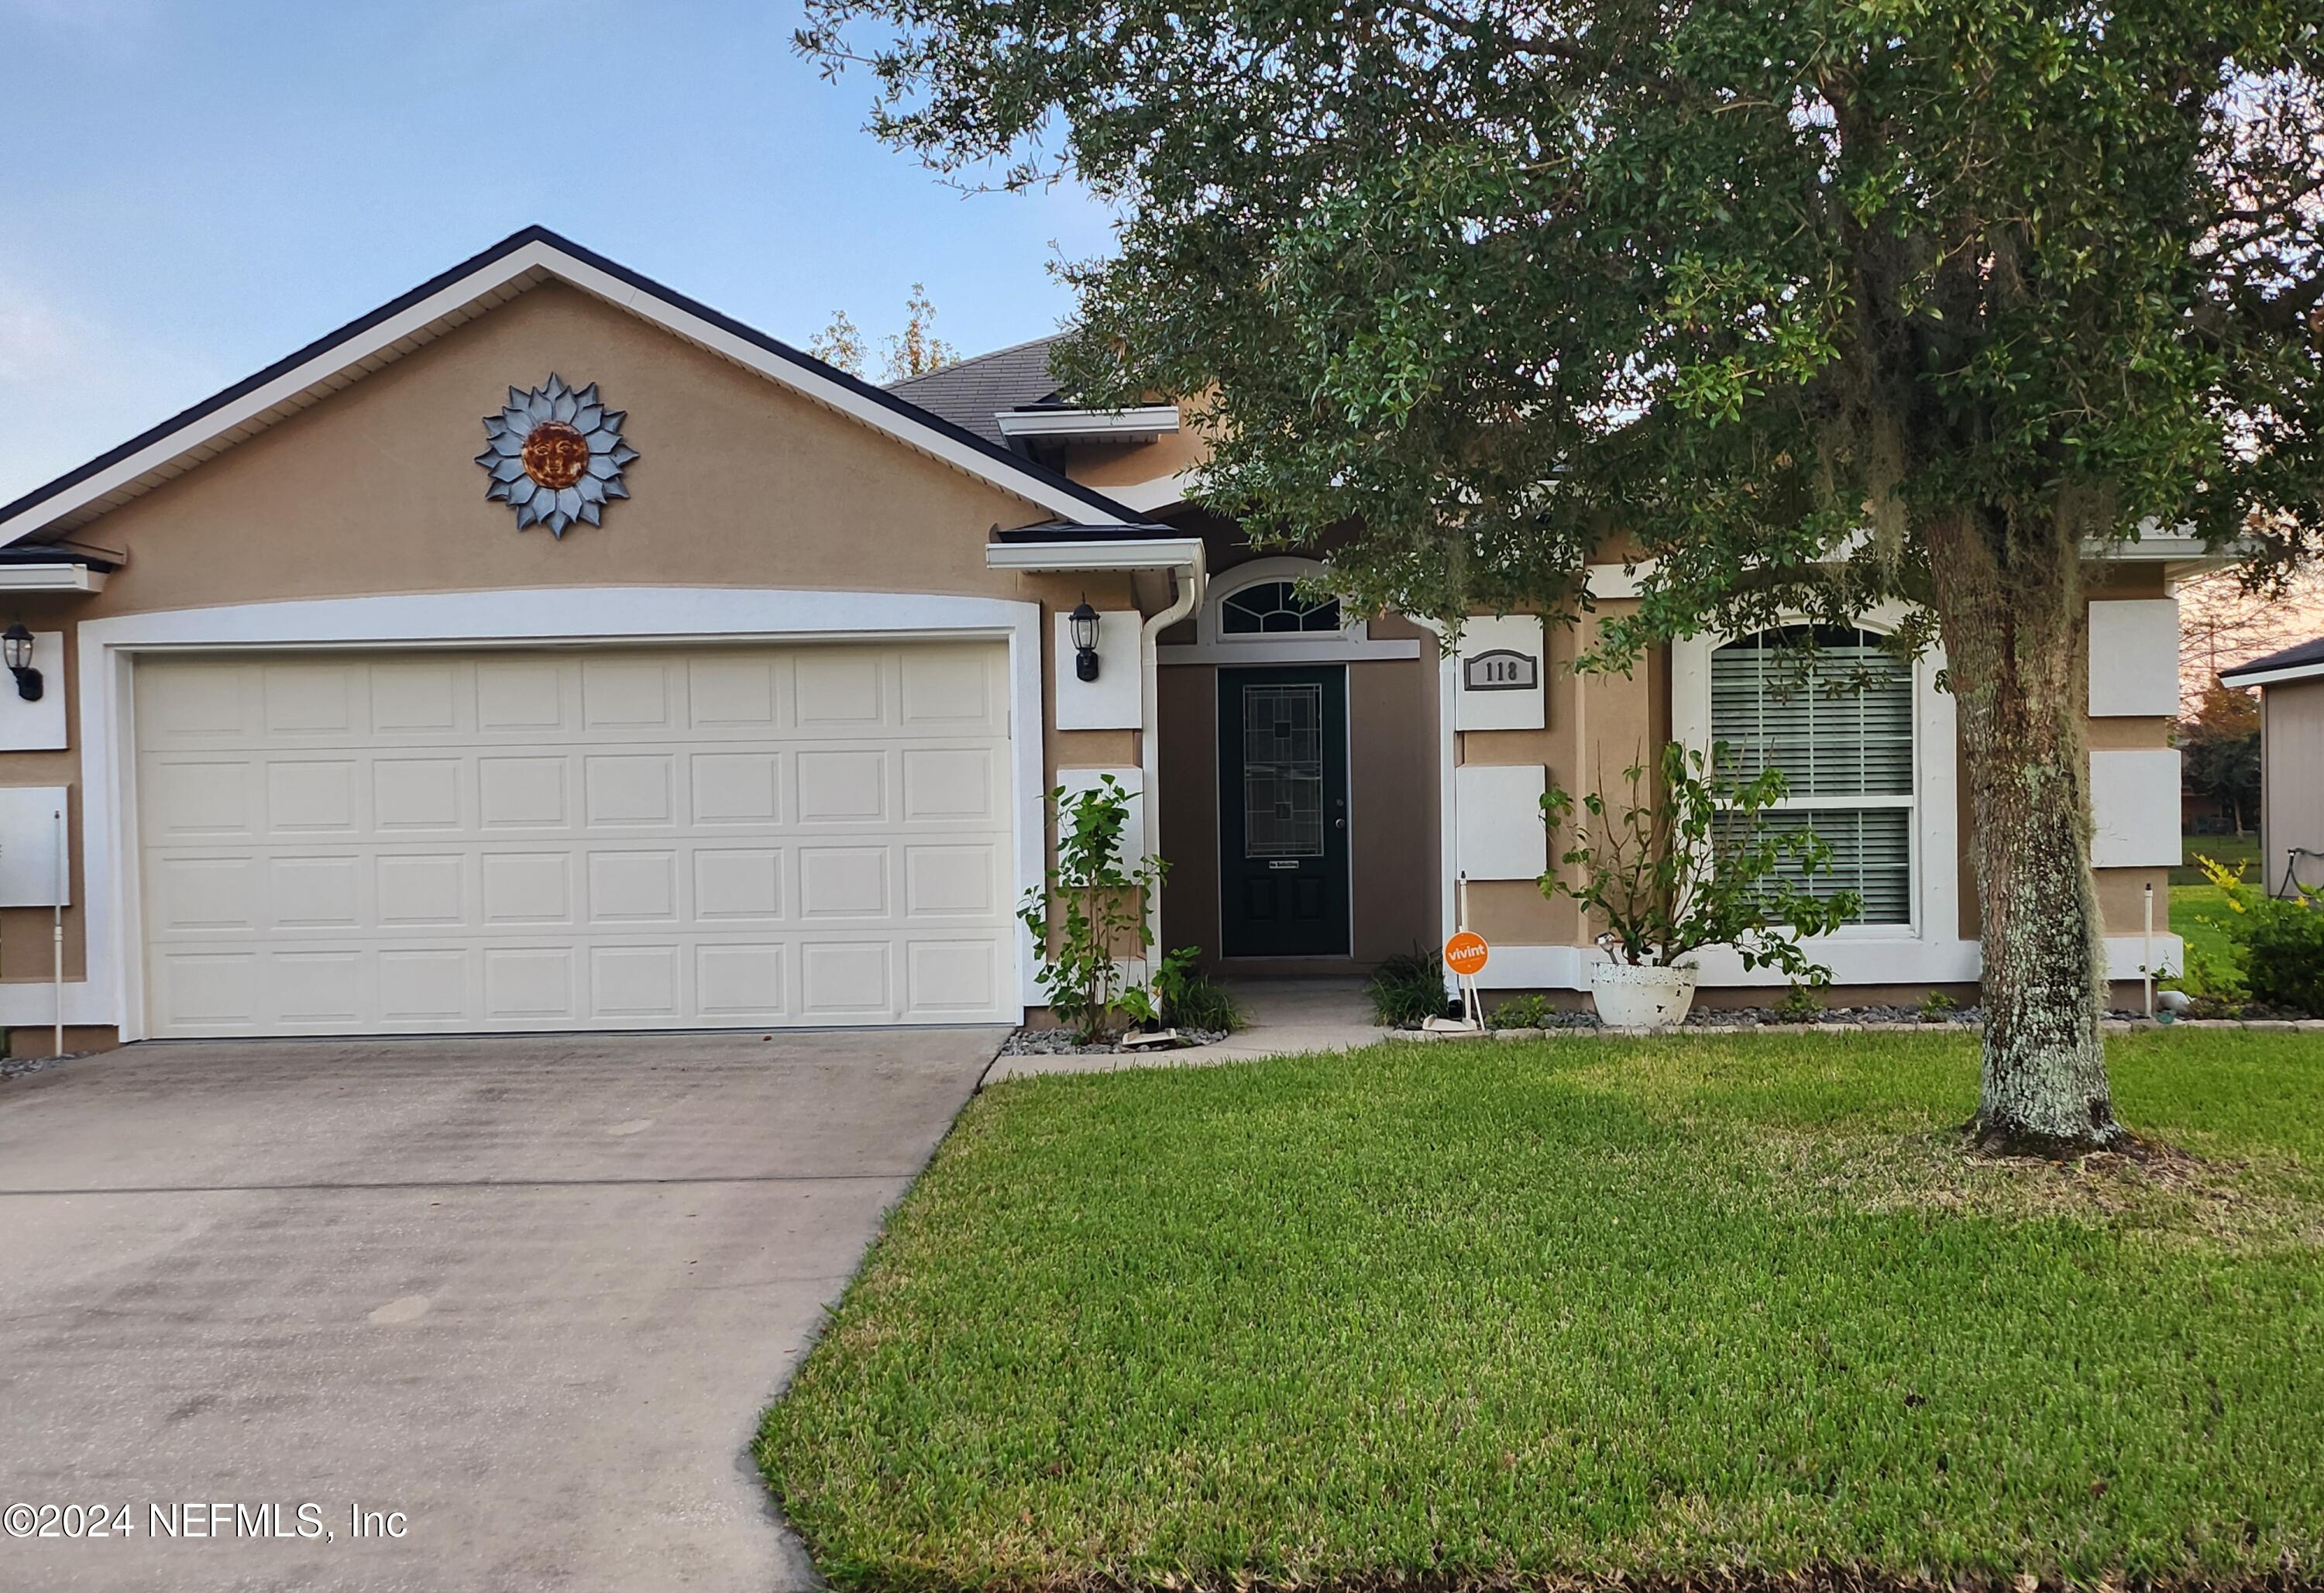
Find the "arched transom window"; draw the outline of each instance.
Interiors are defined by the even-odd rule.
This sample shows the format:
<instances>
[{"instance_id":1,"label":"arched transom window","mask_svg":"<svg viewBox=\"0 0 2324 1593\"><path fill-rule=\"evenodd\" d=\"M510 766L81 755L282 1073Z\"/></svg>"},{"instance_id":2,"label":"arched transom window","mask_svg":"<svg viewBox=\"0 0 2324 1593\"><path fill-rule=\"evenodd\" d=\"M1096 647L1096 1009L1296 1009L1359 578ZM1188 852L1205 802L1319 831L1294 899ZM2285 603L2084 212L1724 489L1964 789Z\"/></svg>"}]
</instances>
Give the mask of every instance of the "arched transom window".
<instances>
[{"instance_id":1,"label":"arched transom window","mask_svg":"<svg viewBox=\"0 0 2324 1593\"><path fill-rule=\"evenodd\" d=\"M1764 817L1770 828L1812 829L1831 847L1831 866L1807 883L1820 895L1851 890L1861 898L1858 922L1879 926L1913 922L1915 786L1914 669L1909 662L1884 647L1879 634L1858 627L1797 626L1763 632L1719 646L1711 656L1711 738L1729 749L1737 779L1747 780L1771 767L1786 776L1787 797Z\"/></svg>"},{"instance_id":2,"label":"arched transom window","mask_svg":"<svg viewBox=\"0 0 2324 1593\"><path fill-rule=\"evenodd\" d=\"M1219 603L1219 629L1222 635L1251 635L1294 633L1338 633L1342 628L1340 604L1335 597L1311 602L1302 597L1294 580L1266 580L1245 586L1226 595Z\"/></svg>"}]
</instances>

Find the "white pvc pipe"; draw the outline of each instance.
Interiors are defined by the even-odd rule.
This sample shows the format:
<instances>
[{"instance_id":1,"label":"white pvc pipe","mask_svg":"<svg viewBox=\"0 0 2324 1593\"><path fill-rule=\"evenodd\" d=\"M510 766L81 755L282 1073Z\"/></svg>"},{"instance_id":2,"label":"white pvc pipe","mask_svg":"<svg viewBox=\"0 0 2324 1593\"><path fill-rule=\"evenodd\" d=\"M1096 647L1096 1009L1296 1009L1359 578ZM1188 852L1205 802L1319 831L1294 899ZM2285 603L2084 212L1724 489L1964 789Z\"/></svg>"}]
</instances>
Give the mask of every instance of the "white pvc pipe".
<instances>
[{"instance_id":1,"label":"white pvc pipe","mask_svg":"<svg viewBox=\"0 0 2324 1593\"><path fill-rule=\"evenodd\" d=\"M2151 882L2144 885L2144 940L2142 960L2142 977L2145 1015L2152 1019L2154 1009L2153 923L2154 891Z\"/></svg>"},{"instance_id":2,"label":"white pvc pipe","mask_svg":"<svg viewBox=\"0 0 2324 1593\"><path fill-rule=\"evenodd\" d=\"M62 809L54 812L56 870L55 887L52 898L52 955L54 997L54 1023L52 1056L63 1056L64 968L64 937L62 924L62 908L66 893L67 869L67 828Z\"/></svg>"}]
</instances>

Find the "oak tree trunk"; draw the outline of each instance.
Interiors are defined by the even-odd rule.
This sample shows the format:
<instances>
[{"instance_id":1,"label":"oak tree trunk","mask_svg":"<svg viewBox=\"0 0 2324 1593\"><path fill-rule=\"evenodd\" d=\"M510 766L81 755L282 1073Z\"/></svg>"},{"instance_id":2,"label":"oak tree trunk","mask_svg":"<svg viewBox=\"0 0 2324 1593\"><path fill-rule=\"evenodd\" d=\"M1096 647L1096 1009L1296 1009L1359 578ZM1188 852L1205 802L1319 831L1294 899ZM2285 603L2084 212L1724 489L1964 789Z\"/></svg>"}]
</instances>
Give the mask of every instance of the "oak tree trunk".
<instances>
[{"instance_id":1,"label":"oak tree trunk","mask_svg":"<svg viewBox=\"0 0 2324 1593\"><path fill-rule=\"evenodd\" d=\"M2086 619L2074 524L2017 528L1966 515L1930 527L1931 576L1972 801L1983 954L1983 1060L1980 1103L1970 1129L1989 1148L2045 1152L2104 1147L2126 1136L2113 1115L2099 1021L2107 1007L2105 947L2089 855L2092 829L2079 654Z\"/></svg>"}]
</instances>

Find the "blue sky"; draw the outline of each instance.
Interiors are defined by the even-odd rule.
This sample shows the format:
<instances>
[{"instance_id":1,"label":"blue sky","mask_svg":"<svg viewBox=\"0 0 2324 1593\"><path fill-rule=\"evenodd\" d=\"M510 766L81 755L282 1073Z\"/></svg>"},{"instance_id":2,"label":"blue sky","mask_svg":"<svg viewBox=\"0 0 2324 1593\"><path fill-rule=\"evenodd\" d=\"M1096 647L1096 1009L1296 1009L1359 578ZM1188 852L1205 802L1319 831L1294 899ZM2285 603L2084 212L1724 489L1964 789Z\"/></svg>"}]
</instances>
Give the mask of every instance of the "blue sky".
<instances>
[{"instance_id":1,"label":"blue sky","mask_svg":"<svg viewBox=\"0 0 2324 1593\"><path fill-rule=\"evenodd\" d=\"M872 90L860 73L830 84L789 48L797 7L694 0L0 0L0 502L69 468L528 224L539 222L775 335L803 343L844 307L878 352L915 280L927 282L941 337L971 353L1051 331L1070 303L1047 266L1106 247L1104 211L1074 192L965 197L860 131Z\"/></svg>"}]
</instances>

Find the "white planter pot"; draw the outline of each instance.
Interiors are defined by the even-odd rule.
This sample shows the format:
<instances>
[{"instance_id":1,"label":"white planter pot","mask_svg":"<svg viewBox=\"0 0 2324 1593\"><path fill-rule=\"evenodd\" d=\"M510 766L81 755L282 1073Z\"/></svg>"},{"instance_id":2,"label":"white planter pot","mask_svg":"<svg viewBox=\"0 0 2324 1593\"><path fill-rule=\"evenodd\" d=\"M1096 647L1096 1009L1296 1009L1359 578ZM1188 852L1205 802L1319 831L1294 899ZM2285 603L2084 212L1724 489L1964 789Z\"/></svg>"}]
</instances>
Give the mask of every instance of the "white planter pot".
<instances>
[{"instance_id":1,"label":"white planter pot","mask_svg":"<svg viewBox=\"0 0 2324 1593\"><path fill-rule=\"evenodd\" d=\"M1670 967L1634 965L1621 962L1600 962L1591 967L1591 989L1600 1023L1615 1028L1655 1028L1674 1026L1683 1022L1690 1012L1696 990L1698 971L1693 966Z\"/></svg>"}]
</instances>

